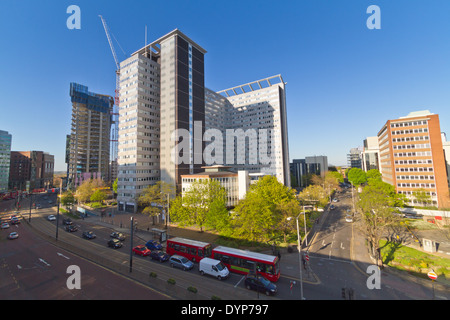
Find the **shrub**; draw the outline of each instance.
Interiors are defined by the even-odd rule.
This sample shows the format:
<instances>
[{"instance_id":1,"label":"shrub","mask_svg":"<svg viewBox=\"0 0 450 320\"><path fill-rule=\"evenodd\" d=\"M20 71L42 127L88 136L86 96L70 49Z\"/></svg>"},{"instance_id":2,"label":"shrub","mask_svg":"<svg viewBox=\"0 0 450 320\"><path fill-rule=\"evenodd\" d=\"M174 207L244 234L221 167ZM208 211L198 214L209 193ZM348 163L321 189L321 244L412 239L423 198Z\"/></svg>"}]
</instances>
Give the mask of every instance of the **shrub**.
<instances>
[{"instance_id":1,"label":"shrub","mask_svg":"<svg viewBox=\"0 0 450 320\"><path fill-rule=\"evenodd\" d=\"M173 279L171 278L170 277L167 281L168 284L175 285L176 283L177 282Z\"/></svg>"},{"instance_id":2,"label":"shrub","mask_svg":"<svg viewBox=\"0 0 450 320\"><path fill-rule=\"evenodd\" d=\"M190 286L186 289L189 291L195 293L197 293L198 289L197 291L197 288Z\"/></svg>"}]
</instances>

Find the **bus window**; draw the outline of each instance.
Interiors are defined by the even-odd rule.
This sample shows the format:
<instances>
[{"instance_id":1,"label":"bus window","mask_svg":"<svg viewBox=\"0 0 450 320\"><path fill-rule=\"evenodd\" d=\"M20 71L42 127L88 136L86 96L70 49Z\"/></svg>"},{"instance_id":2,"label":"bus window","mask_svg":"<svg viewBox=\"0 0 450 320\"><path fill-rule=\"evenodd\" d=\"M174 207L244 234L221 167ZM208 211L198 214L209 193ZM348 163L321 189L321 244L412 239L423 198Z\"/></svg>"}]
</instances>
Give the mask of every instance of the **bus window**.
<instances>
[{"instance_id":1,"label":"bus window","mask_svg":"<svg viewBox=\"0 0 450 320\"><path fill-rule=\"evenodd\" d=\"M197 249L195 248L190 248L190 254L193 255L197 255ZM201 251L200 249L199 251Z\"/></svg>"},{"instance_id":2,"label":"bus window","mask_svg":"<svg viewBox=\"0 0 450 320\"><path fill-rule=\"evenodd\" d=\"M199 249L198 250L198 255L199 257L203 257L203 250Z\"/></svg>"}]
</instances>

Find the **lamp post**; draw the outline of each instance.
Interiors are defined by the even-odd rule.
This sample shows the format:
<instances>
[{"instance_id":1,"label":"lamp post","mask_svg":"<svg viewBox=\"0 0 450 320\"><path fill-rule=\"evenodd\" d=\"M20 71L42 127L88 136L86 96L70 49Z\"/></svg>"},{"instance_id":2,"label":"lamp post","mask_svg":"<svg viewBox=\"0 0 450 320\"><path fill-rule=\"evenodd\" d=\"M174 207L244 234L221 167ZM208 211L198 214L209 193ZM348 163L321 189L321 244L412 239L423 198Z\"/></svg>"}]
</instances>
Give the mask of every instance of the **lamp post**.
<instances>
[{"instance_id":1,"label":"lamp post","mask_svg":"<svg viewBox=\"0 0 450 320\"><path fill-rule=\"evenodd\" d=\"M301 213L294 219L296 219L297 235L298 241L298 253L299 263L300 281L300 286L301 296L301 300L304 300L303 291L303 281L302 268L301 249L301 240L299 231L299 227L298 218ZM286 218L289 220L292 218L290 217Z\"/></svg>"},{"instance_id":2,"label":"lamp post","mask_svg":"<svg viewBox=\"0 0 450 320\"><path fill-rule=\"evenodd\" d=\"M132 257L133 241L133 235L134 223L134 219L132 215L131 218L131 231L130 248L130 258L129 271L131 274L132 270Z\"/></svg>"}]
</instances>

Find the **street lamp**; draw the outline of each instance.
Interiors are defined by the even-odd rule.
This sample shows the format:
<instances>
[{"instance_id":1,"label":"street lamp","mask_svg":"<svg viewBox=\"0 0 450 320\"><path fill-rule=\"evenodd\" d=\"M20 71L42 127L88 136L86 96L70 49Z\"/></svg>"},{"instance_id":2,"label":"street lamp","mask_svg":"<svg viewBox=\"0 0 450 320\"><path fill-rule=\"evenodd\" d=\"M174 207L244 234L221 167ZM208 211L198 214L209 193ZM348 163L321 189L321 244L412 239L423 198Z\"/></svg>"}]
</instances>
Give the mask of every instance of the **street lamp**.
<instances>
[{"instance_id":1,"label":"street lamp","mask_svg":"<svg viewBox=\"0 0 450 320\"><path fill-rule=\"evenodd\" d=\"M133 235L134 223L134 219L132 215L131 218L131 231L130 248L130 260L129 271L131 274L132 270L132 257L133 241Z\"/></svg>"},{"instance_id":2,"label":"street lamp","mask_svg":"<svg viewBox=\"0 0 450 320\"><path fill-rule=\"evenodd\" d=\"M304 300L303 291L303 283L302 268L301 249L301 240L299 230L298 218L301 213L295 218L296 220L297 233L298 243L298 252L299 262L300 280L301 299L302 300ZM290 221L291 217L288 217L287 220Z\"/></svg>"}]
</instances>

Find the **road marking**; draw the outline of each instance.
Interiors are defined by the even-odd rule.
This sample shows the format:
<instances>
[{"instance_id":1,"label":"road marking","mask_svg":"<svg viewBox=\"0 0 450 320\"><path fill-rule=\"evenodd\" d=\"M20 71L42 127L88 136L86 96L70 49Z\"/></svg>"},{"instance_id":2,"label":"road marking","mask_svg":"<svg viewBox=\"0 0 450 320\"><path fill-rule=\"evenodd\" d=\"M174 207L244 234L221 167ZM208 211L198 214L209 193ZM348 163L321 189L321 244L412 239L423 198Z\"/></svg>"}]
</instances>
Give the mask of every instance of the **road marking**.
<instances>
[{"instance_id":1,"label":"road marking","mask_svg":"<svg viewBox=\"0 0 450 320\"><path fill-rule=\"evenodd\" d=\"M69 260L70 258L58 252L57 255L63 257L64 257L64 258Z\"/></svg>"},{"instance_id":2,"label":"road marking","mask_svg":"<svg viewBox=\"0 0 450 320\"><path fill-rule=\"evenodd\" d=\"M246 276L243 276L234 287L236 288L239 284L245 277Z\"/></svg>"},{"instance_id":3,"label":"road marking","mask_svg":"<svg viewBox=\"0 0 450 320\"><path fill-rule=\"evenodd\" d=\"M48 266L52 266L51 265L47 263L44 259L40 258L39 257L39 261L40 261L46 265Z\"/></svg>"},{"instance_id":4,"label":"road marking","mask_svg":"<svg viewBox=\"0 0 450 320\"><path fill-rule=\"evenodd\" d=\"M341 241L341 247L340 245L341 249L345 250L344 246L343 248L343 243Z\"/></svg>"}]
</instances>

